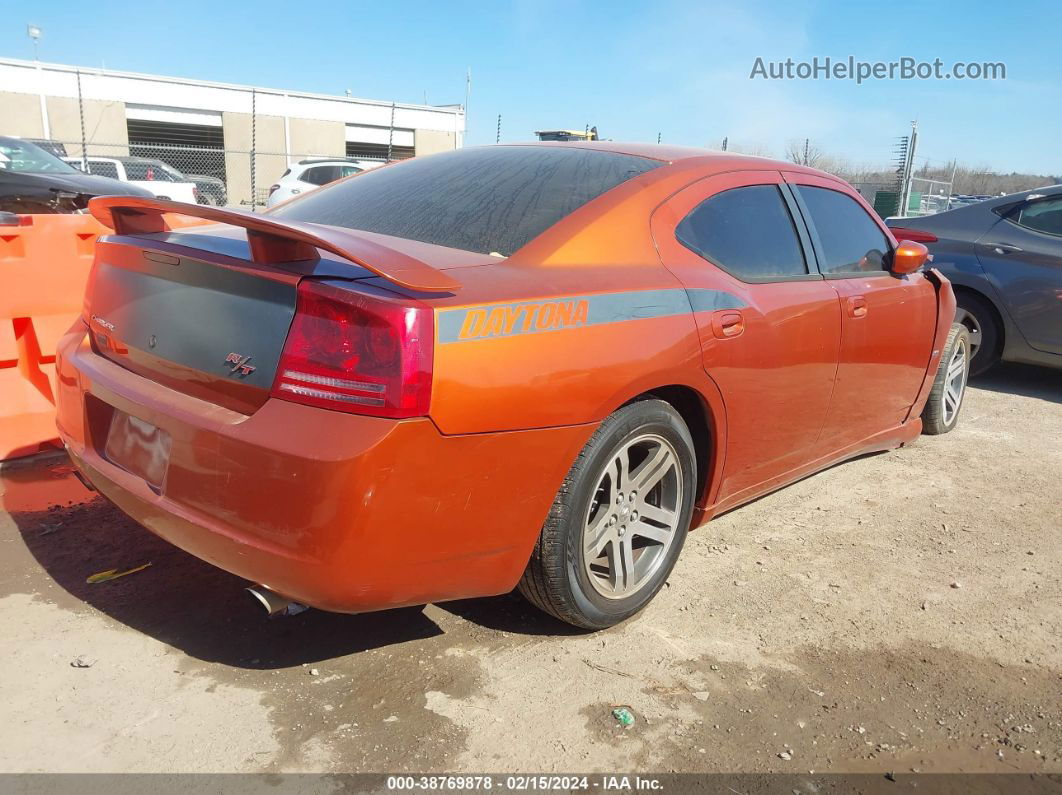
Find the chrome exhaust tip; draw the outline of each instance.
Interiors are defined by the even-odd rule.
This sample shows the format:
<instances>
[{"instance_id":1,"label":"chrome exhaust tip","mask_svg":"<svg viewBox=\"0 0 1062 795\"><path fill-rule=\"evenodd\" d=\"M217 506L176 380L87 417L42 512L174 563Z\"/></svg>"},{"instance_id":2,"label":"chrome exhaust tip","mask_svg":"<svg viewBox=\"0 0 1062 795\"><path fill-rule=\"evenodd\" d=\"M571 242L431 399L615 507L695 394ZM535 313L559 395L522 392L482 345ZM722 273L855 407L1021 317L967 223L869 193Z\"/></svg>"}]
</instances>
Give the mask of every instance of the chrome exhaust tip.
<instances>
[{"instance_id":1,"label":"chrome exhaust tip","mask_svg":"<svg viewBox=\"0 0 1062 795\"><path fill-rule=\"evenodd\" d=\"M295 615L308 609L308 606L293 601L277 593L263 585L255 585L246 589L253 599L264 608L270 617Z\"/></svg>"}]
</instances>

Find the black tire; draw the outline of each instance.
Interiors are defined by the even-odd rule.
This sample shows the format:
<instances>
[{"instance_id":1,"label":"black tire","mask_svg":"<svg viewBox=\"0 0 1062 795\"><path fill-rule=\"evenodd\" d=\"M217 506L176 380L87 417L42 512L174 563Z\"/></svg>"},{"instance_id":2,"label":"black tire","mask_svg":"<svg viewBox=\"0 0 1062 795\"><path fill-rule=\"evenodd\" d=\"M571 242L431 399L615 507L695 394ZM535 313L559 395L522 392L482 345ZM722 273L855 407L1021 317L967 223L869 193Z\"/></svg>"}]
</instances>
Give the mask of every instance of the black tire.
<instances>
[{"instance_id":1,"label":"black tire","mask_svg":"<svg viewBox=\"0 0 1062 795\"><path fill-rule=\"evenodd\" d=\"M982 374L998 363L1002 352L1003 330L996 310L988 300L975 293L960 289L957 293L957 306L956 321L964 324L970 332L973 352L970 365L970 375L974 376Z\"/></svg>"},{"instance_id":2,"label":"black tire","mask_svg":"<svg viewBox=\"0 0 1062 795\"><path fill-rule=\"evenodd\" d=\"M605 419L581 452L563 482L517 589L533 604L563 621L584 629L601 629L620 623L640 611L658 592L671 572L683 545L691 519L697 481L694 445L689 431L681 417L669 403L655 399L647 399L625 405ZM618 453L632 442L647 436L667 441L677 465L668 473L669 482L681 484L674 495L676 521L669 543L658 552L659 560L653 573L646 572L644 583L625 598L605 598L591 582L584 556L584 528L601 492L598 488ZM632 545L638 532L632 528L627 544ZM645 555L645 546L637 551Z\"/></svg>"},{"instance_id":3,"label":"black tire","mask_svg":"<svg viewBox=\"0 0 1062 795\"><path fill-rule=\"evenodd\" d=\"M936 435L946 433L954 429L957 424L965 394L970 365L970 335L968 329L962 323L954 323L949 333L928 400L922 412L923 434ZM961 347L962 351L963 367L961 386L958 390L958 400L951 399L951 405L955 408L950 413L945 401L948 385L948 375L949 367L956 358L957 350Z\"/></svg>"}]
</instances>

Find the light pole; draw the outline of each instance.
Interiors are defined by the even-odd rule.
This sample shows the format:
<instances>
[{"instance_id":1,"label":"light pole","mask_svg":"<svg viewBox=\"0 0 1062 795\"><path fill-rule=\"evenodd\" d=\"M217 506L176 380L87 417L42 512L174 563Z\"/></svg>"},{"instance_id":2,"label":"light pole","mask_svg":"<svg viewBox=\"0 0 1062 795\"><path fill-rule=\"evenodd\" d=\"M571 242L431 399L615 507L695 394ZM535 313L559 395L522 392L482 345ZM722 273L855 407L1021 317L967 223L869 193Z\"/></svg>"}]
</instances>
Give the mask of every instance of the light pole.
<instances>
[{"instance_id":1,"label":"light pole","mask_svg":"<svg viewBox=\"0 0 1062 795\"><path fill-rule=\"evenodd\" d=\"M36 25L30 24L27 27L27 35L32 39L34 50L34 59L35 61L39 60L39 42L42 32L40 27Z\"/></svg>"},{"instance_id":2,"label":"light pole","mask_svg":"<svg viewBox=\"0 0 1062 795\"><path fill-rule=\"evenodd\" d=\"M41 66L39 60L39 40L42 34L41 28L37 25L27 24L27 35L32 39L34 48L34 60L36 64L40 111L43 133L45 139L51 139L50 124L46 100L44 92Z\"/></svg>"}]
</instances>

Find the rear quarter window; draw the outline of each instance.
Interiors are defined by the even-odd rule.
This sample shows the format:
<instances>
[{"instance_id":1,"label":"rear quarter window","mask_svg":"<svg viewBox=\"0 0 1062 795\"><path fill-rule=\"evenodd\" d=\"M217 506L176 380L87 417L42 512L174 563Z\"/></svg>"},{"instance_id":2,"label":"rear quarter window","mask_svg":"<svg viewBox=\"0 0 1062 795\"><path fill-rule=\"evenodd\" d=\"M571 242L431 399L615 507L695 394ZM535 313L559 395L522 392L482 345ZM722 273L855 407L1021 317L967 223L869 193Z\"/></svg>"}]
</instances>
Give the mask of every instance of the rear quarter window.
<instances>
[{"instance_id":1,"label":"rear quarter window","mask_svg":"<svg viewBox=\"0 0 1062 795\"><path fill-rule=\"evenodd\" d=\"M1062 236L1062 198L1053 198L1026 203L1021 206L1013 219L1015 223L1030 229L1052 235Z\"/></svg>"},{"instance_id":2,"label":"rear quarter window","mask_svg":"<svg viewBox=\"0 0 1062 795\"><path fill-rule=\"evenodd\" d=\"M777 187L772 184L732 188L710 197L695 208L676 228L676 238L686 247L740 279L747 281L768 281L808 275L808 269L792 218Z\"/></svg>"},{"instance_id":3,"label":"rear quarter window","mask_svg":"<svg viewBox=\"0 0 1062 795\"><path fill-rule=\"evenodd\" d=\"M620 184L663 164L656 160L607 152L575 148L523 146L470 148L410 160L366 172L353 179L316 191L270 213L291 220L316 222L400 237L475 252L509 255L579 207Z\"/></svg>"}]
</instances>

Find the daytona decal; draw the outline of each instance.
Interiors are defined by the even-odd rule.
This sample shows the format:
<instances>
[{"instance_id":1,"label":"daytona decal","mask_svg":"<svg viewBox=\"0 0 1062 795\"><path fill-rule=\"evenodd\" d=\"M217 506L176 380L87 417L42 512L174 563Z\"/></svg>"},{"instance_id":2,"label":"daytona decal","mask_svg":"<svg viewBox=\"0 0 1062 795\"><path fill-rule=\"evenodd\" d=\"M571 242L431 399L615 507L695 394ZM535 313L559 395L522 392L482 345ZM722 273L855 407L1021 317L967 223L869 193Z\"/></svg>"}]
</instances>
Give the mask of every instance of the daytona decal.
<instances>
[{"instance_id":1,"label":"daytona decal","mask_svg":"<svg viewBox=\"0 0 1062 795\"><path fill-rule=\"evenodd\" d=\"M438 339L441 344L522 334L555 331L630 320L671 316L706 310L740 308L746 305L739 298L727 292L707 289L664 289L546 299L537 301L485 305L440 311L438 315Z\"/></svg>"}]
</instances>

